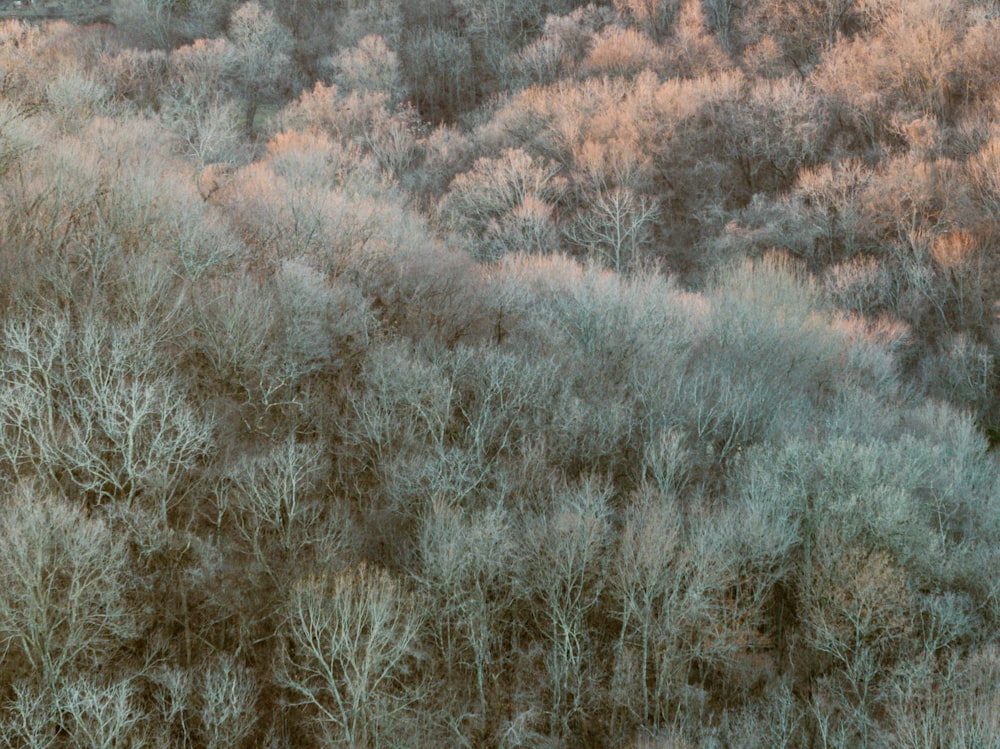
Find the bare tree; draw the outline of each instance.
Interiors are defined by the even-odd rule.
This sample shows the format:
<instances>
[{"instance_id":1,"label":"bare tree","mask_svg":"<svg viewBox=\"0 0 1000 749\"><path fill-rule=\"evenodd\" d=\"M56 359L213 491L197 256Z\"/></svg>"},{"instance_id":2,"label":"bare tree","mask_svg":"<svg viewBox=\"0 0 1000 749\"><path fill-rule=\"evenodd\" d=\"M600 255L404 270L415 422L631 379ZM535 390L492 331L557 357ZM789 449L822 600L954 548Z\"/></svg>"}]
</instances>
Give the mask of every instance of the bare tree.
<instances>
[{"instance_id":1,"label":"bare tree","mask_svg":"<svg viewBox=\"0 0 1000 749\"><path fill-rule=\"evenodd\" d=\"M199 698L198 713L206 749L234 749L239 746L253 733L258 717L255 708L259 688L253 675L248 668L228 655L222 654L212 659L201 673L198 682L198 694Z\"/></svg>"},{"instance_id":2,"label":"bare tree","mask_svg":"<svg viewBox=\"0 0 1000 749\"><path fill-rule=\"evenodd\" d=\"M287 77L291 69L290 55L292 40L289 30L276 19L273 13L253 0L235 10L230 19L229 35L236 49L236 60L234 79L245 104L245 127L248 132L252 131L258 106L275 93L282 80Z\"/></svg>"},{"instance_id":3,"label":"bare tree","mask_svg":"<svg viewBox=\"0 0 1000 749\"><path fill-rule=\"evenodd\" d=\"M613 5L622 16L630 19L655 40L659 41L664 38L675 20L680 8L680 0L614 0Z\"/></svg>"},{"instance_id":4,"label":"bare tree","mask_svg":"<svg viewBox=\"0 0 1000 749\"><path fill-rule=\"evenodd\" d=\"M846 547L829 528L820 530L808 568L804 570L802 612L808 645L835 663L836 671L822 683L828 699L819 717L831 717L836 728L838 714L850 734L856 736L862 745L869 745L874 731L883 675L912 636L915 617L905 572L897 567L886 552Z\"/></svg>"},{"instance_id":5,"label":"bare tree","mask_svg":"<svg viewBox=\"0 0 1000 749\"><path fill-rule=\"evenodd\" d=\"M439 208L449 225L480 236L495 222L513 212L530 199L546 204L554 204L564 193L566 188L565 179L559 176L559 166L550 162L537 160L521 149L508 149L497 159L484 158L476 161L472 170L456 177Z\"/></svg>"},{"instance_id":6,"label":"bare tree","mask_svg":"<svg viewBox=\"0 0 1000 749\"><path fill-rule=\"evenodd\" d=\"M57 694L57 704L64 715L68 716L68 728L73 749L116 749L124 745L142 744L146 737L144 729L145 717L135 698L135 689L130 681L121 681L105 686L85 678L68 683Z\"/></svg>"},{"instance_id":7,"label":"bare tree","mask_svg":"<svg viewBox=\"0 0 1000 749\"><path fill-rule=\"evenodd\" d=\"M54 703L52 692L21 682L13 686L13 698L5 705L0 717L0 740L7 746L29 749L49 749L57 744L59 727L57 717L58 709Z\"/></svg>"},{"instance_id":8,"label":"bare tree","mask_svg":"<svg viewBox=\"0 0 1000 749\"><path fill-rule=\"evenodd\" d=\"M17 477L28 466L55 487L70 488L100 500L114 499L131 503L141 496L156 506L162 519L177 500L183 481L212 448L211 427L188 406L176 381L158 371L159 358L140 329L115 329L111 323L93 320L73 334L65 317L48 315L33 322L9 323L3 333L6 349L0 363L6 381L0 391L0 427L6 436L2 453L7 470Z\"/></svg>"},{"instance_id":9,"label":"bare tree","mask_svg":"<svg viewBox=\"0 0 1000 749\"><path fill-rule=\"evenodd\" d=\"M276 680L287 692L288 705L301 710L317 738L332 745L375 748L391 745L393 733L415 699L414 687L405 679L412 664L422 624L421 613L404 587L387 573L362 566L346 573L301 581L291 594L282 635L282 648Z\"/></svg>"},{"instance_id":10,"label":"bare tree","mask_svg":"<svg viewBox=\"0 0 1000 749\"><path fill-rule=\"evenodd\" d=\"M449 425L457 393L454 383L440 365L400 344L391 344L376 348L369 353L362 376L366 386L365 392L353 401L354 417L345 430L345 441L359 449L368 468L378 470L390 464L394 456L408 451L429 449L438 456L446 450Z\"/></svg>"},{"instance_id":11,"label":"bare tree","mask_svg":"<svg viewBox=\"0 0 1000 749\"><path fill-rule=\"evenodd\" d=\"M570 239L601 259L615 271L621 272L638 267L641 261L641 251L647 247L651 238L650 230L659 216L659 209L656 202L635 194L630 188L622 187L599 195L595 200L565 232Z\"/></svg>"},{"instance_id":12,"label":"bare tree","mask_svg":"<svg viewBox=\"0 0 1000 749\"><path fill-rule=\"evenodd\" d=\"M398 103L402 96L403 91L401 73L397 55L386 43L382 37L373 35L362 38L356 46L341 51L328 61L336 71L335 83L345 91L358 90L385 93L392 103Z\"/></svg>"},{"instance_id":13,"label":"bare tree","mask_svg":"<svg viewBox=\"0 0 1000 749\"><path fill-rule=\"evenodd\" d=\"M112 0L111 5L111 17L115 24L134 45L167 48L179 41L210 37L218 33L234 4L234 0L207 0L197 3L179 3L174 0Z\"/></svg>"},{"instance_id":14,"label":"bare tree","mask_svg":"<svg viewBox=\"0 0 1000 749\"><path fill-rule=\"evenodd\" d=\"M420 579L434 603L436 613L434 629L448 667L457 666L474 675L479 714L489 723L491 686L503 662L501 643L505 628L510 621L515 597L511 584L520 560L515 544L513 521L501 507L482 513L464 512L440 497L433 505L425 521L420 540L422 563Z\"/></svg>"},{"instance_id":15,"label":"bare tree","mask_svg":"<svg viewBox=\"0 0 1000 749\"><path fill-rule=\"evenodd\" d=\"M170 46L175 34L173 9L175 4L170 0L115 0L112 4L112 17L116 25L126 30L138 44L164 48Z\"/></svg>"},{"instance_id":16,"label":"bare tree","mask_svg":"<svg viewBox=\"0 0 1000 749\"><path fill-rule=\"evenodd\" d=\"M135 634L134 616L126 604L125 587L128 558L126 540L97 519L84 517L83 513L65 501L38 495L29 487L23 485L0 511L6 541L0 548L0 646L12 665L19 663L42 688L58 689L74 674L96 670L113 659Z\"/></svg>"},{"instance_id":17,"label":"bare tree","mask_svg":"<svg viewBox=\"0 0 1000 749\"><path fill-rule=\"evenodd\" d=\"M291 438L263 455L243 458L229 473L220 492L225 493L224 504L234 512L240 533L250 545L257 560L269 571L274 571L272 556L277 553L290 562L301 549L318 541L322 533L315 527L322 511L315 494L328 471L319 444L296 444Z\"/></svg>"},{"instance_id":18,"label":"bare tree","mask_svg":"<svg viewBox=\"0 0 1000 749\"><path fill-rule=\"evenodd\" d=\"M462 111L476 98L478 85L473 50L468 39L448 28L422 27L406 35L400 49L403 76L415 104L427 120L436 122Z\"/></svg>"},{"instance_id":19,"label":"bare tree","mask_svg":"<svg viewBox=\"0 0 1000 749\"><path fill-rule=\"evenodd\" d=\"M689 587L693 572L691 553L684 530L684 521L680 505L673 496L650 493L630 509L611 571L611 583L618 603L621 628L617 645L616 683L613 698L618 707L629 713L629 720L656 727L664 723L668 715L669 701L686 679L685 671L690 653L678 647L683 635L685 620L691 617L692 599L687 598L689 591L696 596L698 591Z\"/></svg>"},{"instance_id":20,"label":"bare tree","mask_svg":"<svg viewBox=\"0 0 1000 749\"><path fill-rule=\"evenodd\" d=\"M551 735L567 737L575 735L591 713L593 698L594 643L587 624L588 617L598 604L606 581L604 570L609 530L609 487L594 477L575 487L567 487L559 491L551 509L543 516L530 521L527 546L530 550L523 567L525 590L538 598L532 613L545 643L546 698L545 707Z\"/></svg>"}]
</instances>

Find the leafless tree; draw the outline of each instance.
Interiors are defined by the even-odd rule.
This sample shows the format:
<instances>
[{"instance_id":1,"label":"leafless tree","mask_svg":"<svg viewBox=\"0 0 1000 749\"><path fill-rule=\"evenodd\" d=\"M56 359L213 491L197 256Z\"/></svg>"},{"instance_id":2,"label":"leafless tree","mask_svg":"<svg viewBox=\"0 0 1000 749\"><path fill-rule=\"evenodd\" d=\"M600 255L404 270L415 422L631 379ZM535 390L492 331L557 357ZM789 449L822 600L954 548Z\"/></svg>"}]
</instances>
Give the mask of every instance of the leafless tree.
<instances>
[{"instance_id":1,"label":"leafless tree","mask_svg":"<svg viewBox=\"0 0 1000 749\"><path fill-rule=\"evenodd\" d=\"M422 614L403 586L386 572L362 566L348 572L304 580L292 592L282 633L282 650L277 673L278 682L287 692L289 706L302 712L318 739L334 745L353 747L379 747L391 745L393 732L410 708L415 695L412 683L406 683L420 635Z\"/></svg>"},{"instance_id":2,"label":"leafless tree","mask_svg":"<svg viewBox=\"0 0 1000 749\"><path fill-rule=\"evenodd\" d=\"M636 194L628 188L617 188L608 193L602 193L567 231L567 237L601 259L615 271L621 272L638 267L642 260L642 252L648 245L651 238L650 230L659 216L659 209L656 203Z\"/></svg>"},{"instance_id":3,"label":"leafless tree","mask_svg":"<svg viewBox=\"0 0 1000 749\"><path fill-rule=\"evenodd\" d=\"M87 517L67 501L37 494L29 485L22 485L1 511L7 539L0 550L0 646L12 664L19 663L28 670L24 675L48 691L60 688L78 674L96 671L118 654L136 633L134 614L129 609L125 594L128 561L127 539L116 534L100 520Z\"/></svg>"}]
</instances>

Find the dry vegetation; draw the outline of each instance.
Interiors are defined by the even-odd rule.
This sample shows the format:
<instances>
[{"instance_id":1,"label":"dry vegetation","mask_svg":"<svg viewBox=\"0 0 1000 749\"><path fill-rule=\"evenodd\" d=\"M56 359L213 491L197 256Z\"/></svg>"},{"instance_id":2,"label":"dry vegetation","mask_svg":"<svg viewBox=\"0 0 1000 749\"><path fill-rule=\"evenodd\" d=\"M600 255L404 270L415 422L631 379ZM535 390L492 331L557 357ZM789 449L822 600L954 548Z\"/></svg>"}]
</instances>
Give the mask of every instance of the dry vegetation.
<instances>
[{"instance_id":1,"label":"dry vegetation","mask_svg":"<svg viewBox=\"0 0 1000 749\"><path fill-rule=\"evenodd\" d=\"M995 6L976 0L620 0L586 7L572 0L205 0L114 0L89 22L0 20L0 745L14 749L376 747L911 748L1000 747L1000 468L990 447L1000 433L997 304L1000 290L1000 24Z\"/></svg>"}]
</instances>

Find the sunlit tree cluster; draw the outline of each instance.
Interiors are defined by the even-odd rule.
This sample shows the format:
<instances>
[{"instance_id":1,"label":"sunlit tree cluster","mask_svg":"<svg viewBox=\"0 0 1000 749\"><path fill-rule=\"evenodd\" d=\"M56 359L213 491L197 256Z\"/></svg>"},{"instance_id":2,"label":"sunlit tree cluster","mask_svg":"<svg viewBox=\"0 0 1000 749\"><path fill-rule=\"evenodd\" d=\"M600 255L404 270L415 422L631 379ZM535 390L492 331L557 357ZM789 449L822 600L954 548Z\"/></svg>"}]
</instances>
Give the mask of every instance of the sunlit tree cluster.
<instances>
[{"instance_id":1,"label":"sunlit tree cluster","mask_svg":"<svg viewBox=\"0 0 1000 749\"><path fill-rule=\"evenodd\" d=\"M974 0L623 0L586 4L572 0L289 0L90 0L0 21L0 746L13 749L377 747L988 747L1000 737L1000 497L997 303L1000 299L1000 19Z\"/></svg>"}]
</instances>

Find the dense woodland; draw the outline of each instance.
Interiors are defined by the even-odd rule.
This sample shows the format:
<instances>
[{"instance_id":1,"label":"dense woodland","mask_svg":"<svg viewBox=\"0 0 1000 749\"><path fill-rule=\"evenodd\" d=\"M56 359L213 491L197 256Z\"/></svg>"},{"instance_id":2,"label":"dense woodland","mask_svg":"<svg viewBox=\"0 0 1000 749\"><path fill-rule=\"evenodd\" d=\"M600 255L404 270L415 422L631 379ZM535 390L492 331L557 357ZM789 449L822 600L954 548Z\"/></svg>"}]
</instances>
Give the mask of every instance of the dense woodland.
<instances>
[{"instance_id":1,"label":"dense woodland","mask_svg":"<svg viewBox=\"0 0 1000 749\"><path fill-rule=\"evenodd\" d=\"M991 444L1000 436L1000 334L1000 7L981 0L622 0L586 6L570 0L83 0L65 7L67 21L0 21L0 745L11 749L468 748L998 748L1000 739L1000 472Z\"/></svg>"}]
</instances>

